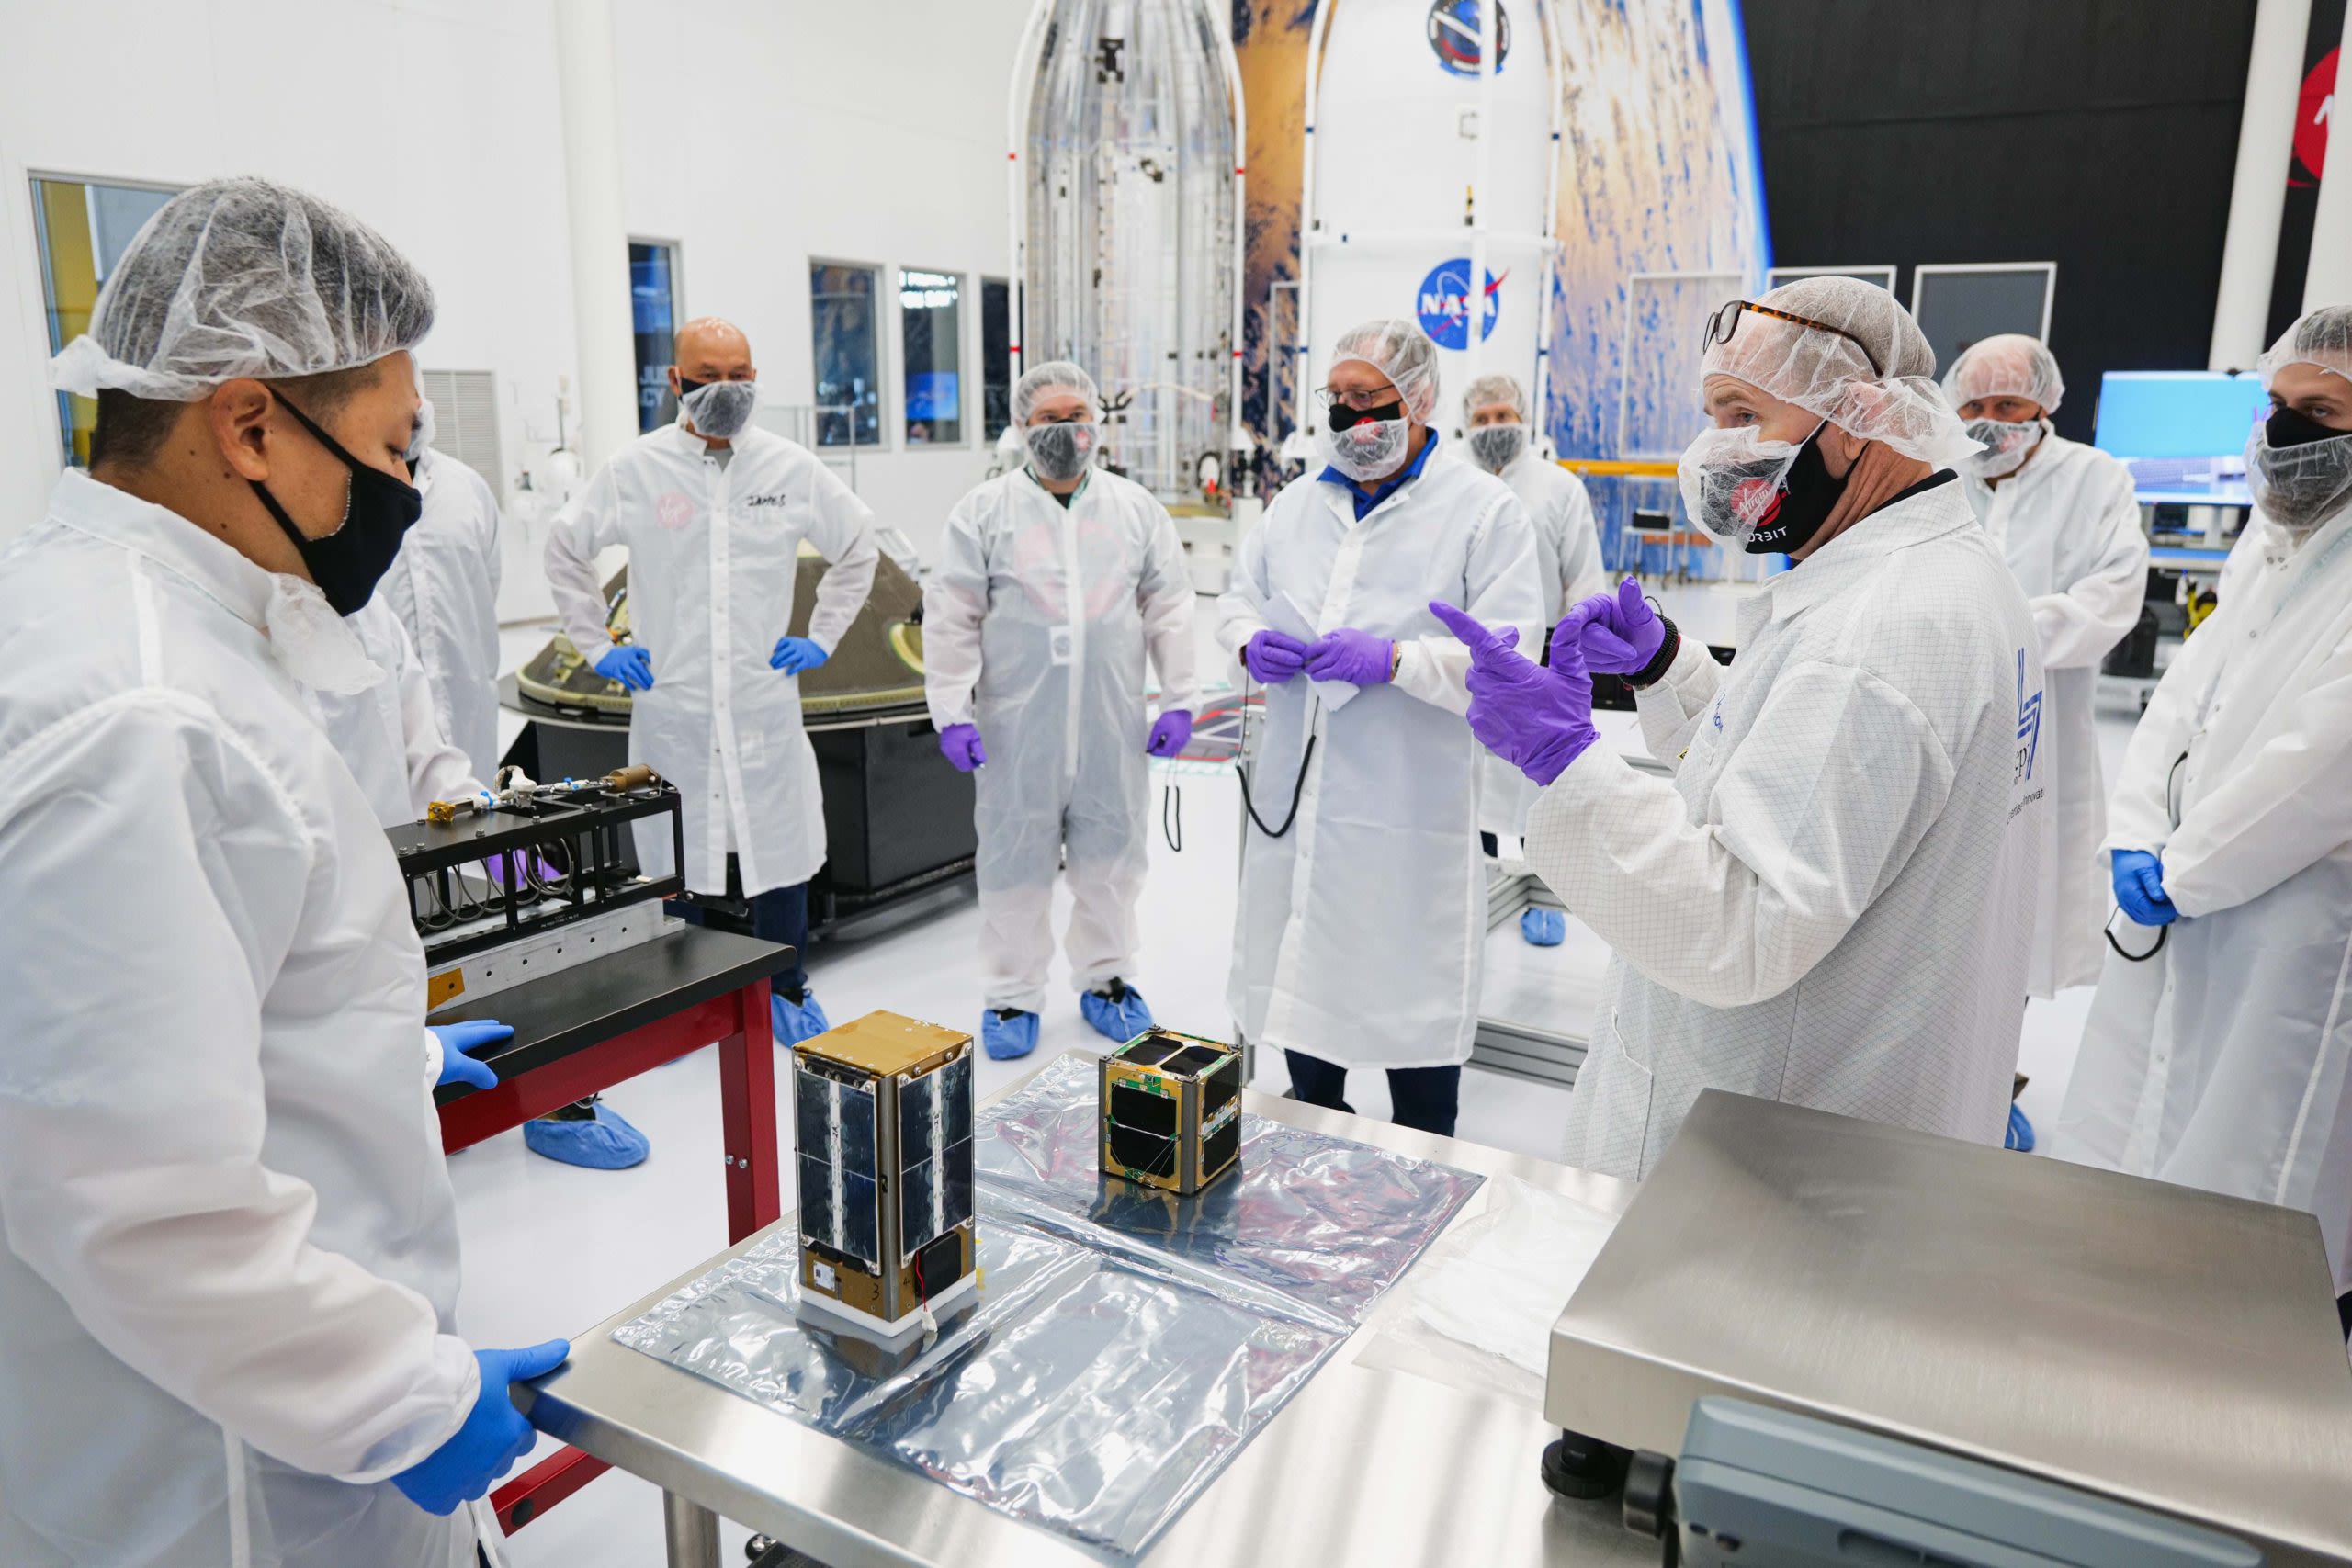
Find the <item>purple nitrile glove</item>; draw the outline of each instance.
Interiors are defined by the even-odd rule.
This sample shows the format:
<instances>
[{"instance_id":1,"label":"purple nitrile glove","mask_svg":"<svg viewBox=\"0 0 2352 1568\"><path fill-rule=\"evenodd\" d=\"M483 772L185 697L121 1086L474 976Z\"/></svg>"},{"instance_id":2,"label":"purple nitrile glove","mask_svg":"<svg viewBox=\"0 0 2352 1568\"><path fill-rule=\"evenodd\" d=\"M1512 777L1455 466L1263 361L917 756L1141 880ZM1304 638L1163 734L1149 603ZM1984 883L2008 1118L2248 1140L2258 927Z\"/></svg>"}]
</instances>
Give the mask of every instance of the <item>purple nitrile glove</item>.
<instances>
[{"instance_id":1,"label":"purple nitrile glove","mask_svg":"<svg viewBox=\"0 0 2352 1568\"><path fill-rule=\"evenodd\" d=\"M958 772L968 773L989 761L977 727L969 723L953 724L940 733L939 739L942 752Z\"/></svg>"},{"instance_id":2,"label":"purple nitrile glove","mask_svg":"<svg viewBox=\"0 0 2352 1568\"><path fill-rule=\"evenodd\" d=\"M1548 785L1599 738L1591 721L1591 681L1579 650L1565 622L1552 641L1550 666L1540 666L1516 651L1517 628L1493 631L1451 604L1432 603L1430 609L1470 651L1468 725L1478 740L1541 785Z\"/></svg>"},{"instance_id":3,"label":"purple nitrile glove","mask_svg":"<svg viewBox=\"0 0 2352 1568\"><path fill-rule=\"evenodd\" d=\"M1574 623L1577 628L1576 639L1588 671L1621 675L1640 674L1656 658L1666 638L1667 624L1648 604L1638 578L1628 577L1611 592L1590 596L1571 606L1561 626Z\"/></svg>"},{"instance_id":4,"label":"purple nitrile glove","mask_svg":"<svg viewBox=\"0 0 2352 1568\"><path fill-rule=\"evenodd\" d=\"M1252 678L1264 684L1281 683L1299 675L1303 670L1309 645L1272 628L1265 628L1253 635L1246 644L1242 653L1243 661Z\"/></svg>"},{"instance_id":5,"label":"purple nitrile glove","mask_svg":"<svg viewBox=\"0 0 2352 1568\"><path fill-rule=\"evenodd\" d=\"M2145 851L2118 850L2111 852L2111 880L2119 908L2137 925L2153 928L2168 925L2178 918L2177 911L2163 887L2161 859Z\"/></svg>"},{"instance_id":6,"label":"purple nitrile glove","mask_svg":"<svg viewBox=\"0 0 2352 1568\"><path fill-rule=\"evenodd\" d=\"M1188 710L1171 709L1161 714L1152 727L1146 749L1148 754L1158 757L1172 757L1180 753L1188 743L1193 730L1193 716Z\"/></svg>"},{"instance_id":7,"label":"purple nitrile glove","mask_svg":"<svg viewBox=\"0 0 2352 1568\"><path fill-rule=\"evenodd\" d=\"M1343 626L1322 637L1308 649L1305 668L1311 679L1363 686L1385 683L1392 680L1395 665L1395 643L1356 628Z\"/></svg>"}]
</instances>

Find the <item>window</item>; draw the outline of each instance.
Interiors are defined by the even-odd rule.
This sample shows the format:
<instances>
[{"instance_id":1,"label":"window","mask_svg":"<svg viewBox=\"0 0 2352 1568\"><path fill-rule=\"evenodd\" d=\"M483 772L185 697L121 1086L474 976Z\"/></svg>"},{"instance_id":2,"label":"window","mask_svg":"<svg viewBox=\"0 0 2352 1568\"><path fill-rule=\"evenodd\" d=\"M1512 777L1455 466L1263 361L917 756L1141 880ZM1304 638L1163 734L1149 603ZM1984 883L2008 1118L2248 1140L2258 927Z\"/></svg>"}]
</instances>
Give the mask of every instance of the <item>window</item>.
<instances>
[{"instance_id":1,"label":"window","mask_svg":"<svg viewBox=\"0 0 2352 1568\"><path fill-rule=\"evenodd\" d=\"M908 446L963 442L962 378L960 373L962 280L958 276L901 268L899 274L904 376L904 437Z\"/></svg>"},{"instance_id":2,"label":"window","mask_svg":"<svg viewBox=\"0 0 2352 1568\"><path fill-rule=\"evenodd\" d=\"M881 445L880 346L877 317L878 269L814 261L810 265L817 444L820 446Z\"/></svg>"},{"instance_id":3,"label":"window","mask_svg":"<svg viewBox=\"0 0 2352 1568\"><path fill-rule=\"evenodd\" d=\"M650 431L671 420L667 371L673 362L674 337L678 323L677 247L669 243L631 241L629 246L634 343L640 433Z\"/></svg>"},{"instance_id":4,"label":"window","mask_svg":"<svg viewBox=\"0 0 2352 1568\"><path fill-rule=\"evenodd\" d=\"M1010 289L1004 280L982 278L981 378L983 392L983 440L993 441L1010 423Z\"/></svg>"},{"instance_id":5,"label":"window","mask_svg":"<svg viewBox=\"0 0 2352 1568\"><path fill-rule=\"evenodd\" d=\"M175 193L172 188L39 178L31 181L37 239L40 256L47 324L52 354L86 331L98 292L140 228ZM63 459L71 466L87 467L96 400L61 393L57 397Z\"/></svg>"}]
</instances>

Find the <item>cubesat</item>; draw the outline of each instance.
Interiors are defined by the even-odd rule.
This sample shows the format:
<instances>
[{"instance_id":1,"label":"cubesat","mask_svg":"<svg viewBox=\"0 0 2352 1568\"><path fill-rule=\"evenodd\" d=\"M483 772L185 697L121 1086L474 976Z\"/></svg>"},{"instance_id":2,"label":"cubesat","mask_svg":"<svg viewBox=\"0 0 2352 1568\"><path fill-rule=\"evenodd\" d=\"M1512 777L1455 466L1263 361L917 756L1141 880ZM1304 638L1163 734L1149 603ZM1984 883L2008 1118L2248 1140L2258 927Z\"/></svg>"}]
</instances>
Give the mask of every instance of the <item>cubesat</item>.
<instances>
[{"instance_id":1,"label":"cubesat","mask_svg":"<svg viewBox=\"0 0 2352 1568\"><path fill-rule=\"evenodd\" d=\"M1243 1057L1238 1046L1156 1028L1137 1036L1101 1060L1102 1164L1102 1173L1188 1197L1216 1182L1238 1165Z\"/></svg>"},{"instance_id":2,"label":"cubesat","mask_svg":"<svg viewBox=\"0 0 2352 1568\"><path fill-rule=\"evenodd\" d=\"M970 1035L878 1010L804 1043L794 1052L793 1081L797 1140L801 1295L806 1304L885 1337L908 1330L978 1289L975 1269L972 1041Z\"/></svg>"}]
</instances>

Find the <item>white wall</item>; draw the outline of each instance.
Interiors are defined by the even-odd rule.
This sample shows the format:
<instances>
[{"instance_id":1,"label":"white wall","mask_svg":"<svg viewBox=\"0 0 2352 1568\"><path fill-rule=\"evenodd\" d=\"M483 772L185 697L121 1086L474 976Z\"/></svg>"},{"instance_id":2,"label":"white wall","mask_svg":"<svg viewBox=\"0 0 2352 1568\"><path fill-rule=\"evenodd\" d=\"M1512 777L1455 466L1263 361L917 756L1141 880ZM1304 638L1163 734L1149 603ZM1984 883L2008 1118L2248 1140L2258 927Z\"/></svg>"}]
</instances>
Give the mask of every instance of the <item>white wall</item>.
<instances>
[{"instance_id":1,"label":"white wall","mask_svg":"<svg viewBox=\"0 0 2352 1568\"><path fill-rule=\"evenodd\" d=\"M435 281L440 321L419 357L431 368L490 368L500 374L507 494L555 440L558 380L575 371L551 6L596 0L81 0L72 6L0 0L0 541L38 518L59 462L29 177L38 174L181 184L241 172L280 177L350 208L413 255ZM879 515L930 547L946 511L986 465L978 429L978 276L1003 276L1007 254L1004 127L1008 71L1028 0L865 0L846 7L802 0L614 0L628 220L632 234L680 243L685 310L731 317L751 335L769 401L813 400L807 264L810 256L957 272L968 279L964 324L969 441L964 448L906 452L899 437L895 277L885 276L885 446L860 450L857 483ZM511 527L506 616L544 608L536 526L524 515Z\"/></svg>"}]
</instances>

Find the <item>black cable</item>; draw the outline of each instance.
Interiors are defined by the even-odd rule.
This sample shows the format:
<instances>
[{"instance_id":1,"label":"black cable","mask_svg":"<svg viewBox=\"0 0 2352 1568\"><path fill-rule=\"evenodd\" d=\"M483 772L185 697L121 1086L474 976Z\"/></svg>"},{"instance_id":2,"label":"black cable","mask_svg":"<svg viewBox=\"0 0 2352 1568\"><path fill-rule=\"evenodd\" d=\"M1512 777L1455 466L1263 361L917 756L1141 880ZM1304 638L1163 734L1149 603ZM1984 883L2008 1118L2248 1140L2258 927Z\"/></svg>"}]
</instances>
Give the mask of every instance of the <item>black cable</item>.
<instances>
[{"instance_id":1,"label":"black cable","mask_svg":"<svg viewBox=\"0 0 2352 1568\"><path fill-rule=\"evenodd\" d=\"M1163 786L1163 836L1172 852L1181 853L1182 850L1182 810L1181 785L1170 784ZM1171 832L1170 825L1170 808L1172 798L1174 811L1174 825Z\"/></svg>"},{"instance_id":2,"label":"black cable","mask_svg":"<svg viewBox=\"0 0 2352 1568\"><path fill-rule=\"evenodd\" d=\"M2112 918L2102 933L2110 948L2120 957L2132 964L2149 962L2163 950L2169 933L2169 925L2158 928L2158 940L2146 953L2135 954L2128 951L2117 941L2111 929ZM2122 912L2119 907L2117 913Z\"/></svg>"},{"instance_id":3,"label":"black cable","mask_svg":"<svg viewBox=\"0 0 2352 1568\"><path fill-rule=\"evenodd\" d=\"M1237 774L1244 798L1245 809L1253 824L1270 839L1279 839L1286 835L1294 825L1303 798L1304 779L1311 761L1319 736L1310 734L1303 755L1289 809L1279 829L1269 828L1256 812L1250 786L1247 768L1238 768Z\"/></svg>"}]
</instances>

